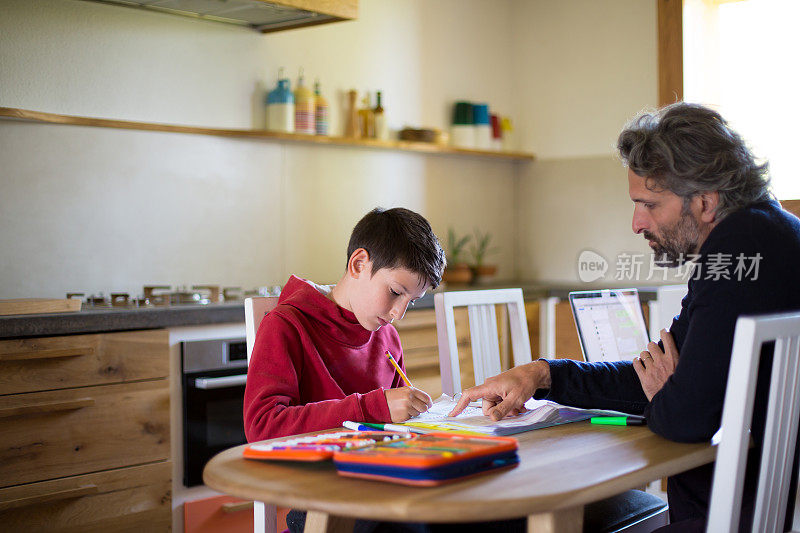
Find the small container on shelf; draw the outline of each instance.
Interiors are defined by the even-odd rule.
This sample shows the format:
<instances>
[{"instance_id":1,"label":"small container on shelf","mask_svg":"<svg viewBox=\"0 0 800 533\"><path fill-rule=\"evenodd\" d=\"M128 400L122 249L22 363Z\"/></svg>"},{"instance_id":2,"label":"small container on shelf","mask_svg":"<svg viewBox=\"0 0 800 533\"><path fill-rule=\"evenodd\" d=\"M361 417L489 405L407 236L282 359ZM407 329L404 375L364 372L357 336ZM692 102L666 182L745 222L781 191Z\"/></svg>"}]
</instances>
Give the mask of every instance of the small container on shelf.
<instances>
[{"instance_id":1,"label":"small container on shelf","mask_svg":"<svg viewBox=\"0 0 800 533\"><path fill-rule=\"evenodd\" d=\"M283 77L283 68L279 73L279 79L277 83L276 88L269 92L267 98L267 129L271 131L290 133L295 132L295 111L294 96L291 90L289 79Z\"/></svg>"},{"instance_id":2,"label":"small container on shelf","mask_svg":"<svg viewBox=\"0 0 800 533\"><path fill-rule=\"evenodd\" d=\"M501 122L502 137L502 141L503 149L507 151L513 151L517 149L513 126L511 119L508 117L502 117Z\"/></svg>"},{"instance_id":3,"label":"small container on shelf","mask_svg":"<svg viewBox=\"0 0 800 533\"><path fill-rule=\"evenodd\" d=\"M491 114L490 118L492 130L492 140L491 147L493 150L500 151L503 149L503 144L501 124L500 117L495 114Z\"/></svg>"},{"instance_id":4,"label":"small container on shelf","mask_svg":"<svg viewBox=\"0 0 800 533\"><path fill-rule=\"evenodd\" d=\"M475 146L475 128L473 120L473 106L470 102L461 101L455 103L453 120L450 132L450 141L451 145L458 148L473 149Z\"/></svg>"},{"instance_id":5,"label":"small container on shelf","mask_svg":"<svg viewBox=\"0 0 800 533\"><path fill-rule=\"evenodd\" d=\"M357 95L357 90L351 89L348 93L348 98L347 119L345 124L344 137L349 138L356 139L360 137L359 118L358 111L356 107Z\"/></svg>"},{"instance_id":6,"label":"small container on shelf","mask_svg":"<svg viewBox=\"0 0 800 533\"><path fill-rule=\"evenodd\" d=\"M373 110L370 106L370 97L368 91L362 100L362 108L358 110L360 138L375 138L374 119L374 114Z\"/></svg>"},{"instance_id":7,"label":"small container on shelf","mask_svg":"<svg viewBox=\"0 0 800 533\"><path fill-rule=\"evenodd\" d=\"M314 93L315 97L315 129L316 135L325 136L329 134L329 108L327 100L321 95L321 88L319 80L316 80Z\"/></svg>"},{"instance_id":8,"label":"small container on shelf","mask_svg":"<svg viewBox=\"0 0 800 533\"><path fill-rule=\"evenodd\" d=\"M377 90L377 104L373 111L374 129L376 139L387 141L389 137L388 127L384 109L382 105L382 92Z\"/></svg>"},{"instance_id":9,"label":"small container on shelf","mask_svg":"<svg viewBox=\"0 0 800 533\"><path fill-rule=\"evenodd\" d=\"M473 108L473 119L475 126L475 148L482 150L489 150L492 146L492 130L490 122L488 104L475 104Z\"/></svg>"},{"instance_id":10,"label":"small container on shelf","mask_svg":"<svg viewBox=\"0 0 800 533\"><path fill-rule=\"evenodd\" d=\"M315 96L309 88L304 83L303 69L300 69L300 74L298 80L298 85L294 92L295 110L295 133L301 134L312 135L316 135L315 114L315 109L316 101Z\"/></svg>"}]
</instances>

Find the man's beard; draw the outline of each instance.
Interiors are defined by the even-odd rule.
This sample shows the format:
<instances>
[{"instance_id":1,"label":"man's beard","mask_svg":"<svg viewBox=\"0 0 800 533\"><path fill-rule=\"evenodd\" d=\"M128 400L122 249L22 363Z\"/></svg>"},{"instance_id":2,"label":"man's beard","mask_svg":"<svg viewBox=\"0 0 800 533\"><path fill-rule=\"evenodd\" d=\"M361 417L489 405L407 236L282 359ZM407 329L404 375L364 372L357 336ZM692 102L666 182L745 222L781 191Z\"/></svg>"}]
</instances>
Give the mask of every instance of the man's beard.
<instances>
[{"instance_id":1,"label":"man's beard","mask_svg":"<svg viewBox=\"0 0 800 533\"><path fill-rule=\"evenodd\" d=\"M699 239L699 227L696 220L690 214L682 214L680 218L673 226L663 229L661 238L657 238L654 234L647 231L643 232L644 237L653 243L654 262L657 266L670 268L680 266L689 259L689 255L695 253Z\"/></svg>"}]
</instances>

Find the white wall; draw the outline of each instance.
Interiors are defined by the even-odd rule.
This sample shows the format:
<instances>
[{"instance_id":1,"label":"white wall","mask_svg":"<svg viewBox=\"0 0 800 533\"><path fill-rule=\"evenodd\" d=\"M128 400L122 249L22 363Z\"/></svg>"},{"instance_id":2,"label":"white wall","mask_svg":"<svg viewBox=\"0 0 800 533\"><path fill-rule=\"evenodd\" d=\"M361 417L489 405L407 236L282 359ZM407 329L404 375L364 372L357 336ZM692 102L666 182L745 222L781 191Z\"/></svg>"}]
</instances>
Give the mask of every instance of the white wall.
<instances>
[{"instance_id":1,"label":"white wall","mask_svg":"<svg viewBox=\"0 0 800 533\"><path fill-rule=\"evenodd\" d=\"M616 158L615 145L617 137L624 124L640 110L657 104L656 2L643 0L571 0L566 2L513 0L514 97L520 110L519 129L522 148L537 153L537 163L521 168L518 194L519 272L521 277L568 283L577 283L577 257L583 249L591 249L600 253L613 265L618 254L628 252L648 254L649 250L643 238L631 232L632 205L628 197L626 171ZM613 269L607 278L613 279Z\"/></svg>"},{"instance_id":2,"label":"white wall","mask_svg":"<svg viewBox=\"0 0 800 533\"><path fill-rule=\"evenodd\" d=\"M462 233L477 227L494 234L501 277L515 277L515 163L346 148L275 144L265 141L37 124L0 120L0 298L62 295L69 290L141 292L141 285L212 283L249 288L283 282L291 272L323 282L335 282L343 268L346 242L353 224L374 205L405 205L426 215L442 238L451 224ZM407 1L361 0L358 21L264 35L233 26L120 7L72 0L4 0L0 28L0 106L84 116L219 127L259 127L261 88L274 85L278 68L284 66L293 79L302 65L309 81L318 76L332 105L333 132L341 132L340 105L346 89L383 90L390 126L446 126L450 102L463 98L489 101L502 113L512 113L511 1L468 0Z\"/></svg>"}]
</instances>

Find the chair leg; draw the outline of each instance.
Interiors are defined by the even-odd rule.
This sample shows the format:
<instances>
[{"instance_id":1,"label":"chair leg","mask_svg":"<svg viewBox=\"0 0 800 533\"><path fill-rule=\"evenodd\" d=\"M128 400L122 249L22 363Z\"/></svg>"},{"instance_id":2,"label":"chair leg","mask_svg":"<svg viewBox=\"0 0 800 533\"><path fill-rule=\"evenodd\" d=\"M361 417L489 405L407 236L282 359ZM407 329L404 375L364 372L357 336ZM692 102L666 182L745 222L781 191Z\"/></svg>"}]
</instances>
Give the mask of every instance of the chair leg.
<instances>
[{"instance_id":1,"label":"chair leg","mask_svg":"<svg viewBox=\"0 0 800 533\"><path fill-rule=\"evenodd\" d=\"M254 533L277 533L277 515L276 506L271 504L266 504L262 502L254 501Z\"/></svg>"}]
</instances>

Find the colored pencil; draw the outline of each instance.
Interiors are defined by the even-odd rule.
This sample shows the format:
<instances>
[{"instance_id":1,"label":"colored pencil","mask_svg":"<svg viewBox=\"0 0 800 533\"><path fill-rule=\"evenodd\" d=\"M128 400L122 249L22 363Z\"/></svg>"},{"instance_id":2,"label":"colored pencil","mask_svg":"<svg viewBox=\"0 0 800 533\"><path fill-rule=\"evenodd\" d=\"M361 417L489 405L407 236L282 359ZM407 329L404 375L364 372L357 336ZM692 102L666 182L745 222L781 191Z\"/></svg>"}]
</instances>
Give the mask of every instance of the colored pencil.
<instances>
[{"instance_id":1,"label":"colored pencil","mask_svg":"<svg viewBox=\"0 0 800 533\"><path fill-rule=\"evenodd\" d=\"M407 386L414 387L410 381L390 352L387 350L385 355L386 355L390 363L396 370L400 376L402 380L406 383Z\"/></svg>"}]
</instances>

